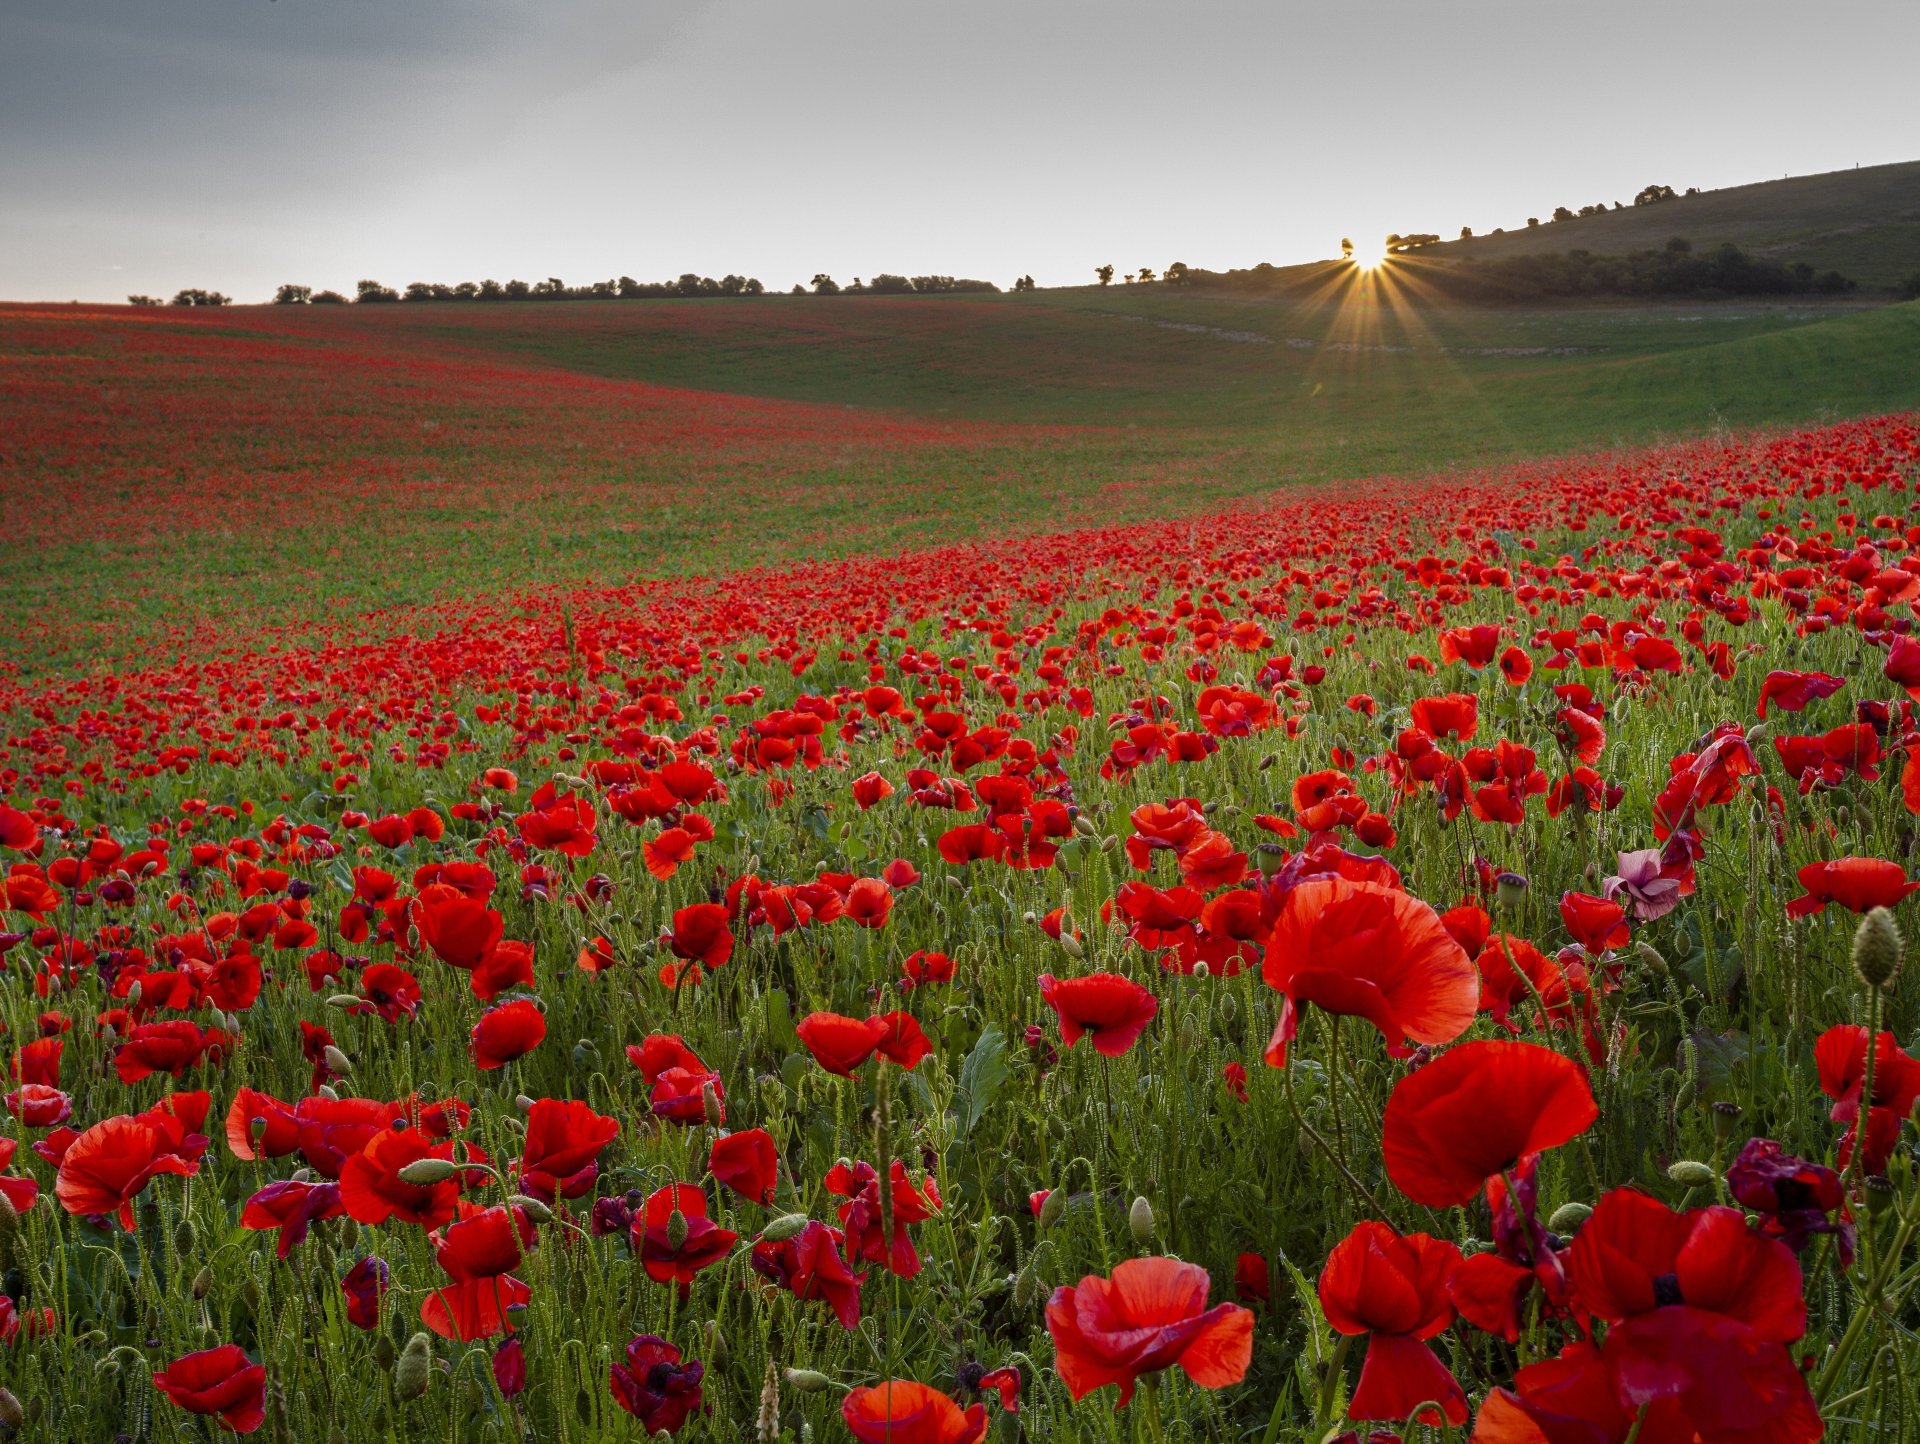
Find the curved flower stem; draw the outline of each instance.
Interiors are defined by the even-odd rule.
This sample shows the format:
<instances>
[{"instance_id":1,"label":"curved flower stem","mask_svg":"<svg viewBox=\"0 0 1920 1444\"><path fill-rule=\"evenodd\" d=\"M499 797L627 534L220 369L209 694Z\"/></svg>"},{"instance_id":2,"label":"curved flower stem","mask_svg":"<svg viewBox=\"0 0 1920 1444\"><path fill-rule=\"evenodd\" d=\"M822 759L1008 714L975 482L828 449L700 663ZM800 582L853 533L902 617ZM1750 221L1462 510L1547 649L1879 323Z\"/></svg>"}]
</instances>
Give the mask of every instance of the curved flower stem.
<instances>
[{"instance_id":1,"label":"curved flower stem","mask_svg":"<svg viewBox=\"0 0 1920 1444\"><path fill-rule=\"evenodd\" d=\"M1291 1059L1283 1070L1286 1095L1297 1124L1326 1155L1359 1201L1377 1218L1386 1221L1389 1215L1362 1181L1351 1171L1346 1162L1325 1137L1307 1120L1297 1101Z\"/></svg>"}]
</instances>

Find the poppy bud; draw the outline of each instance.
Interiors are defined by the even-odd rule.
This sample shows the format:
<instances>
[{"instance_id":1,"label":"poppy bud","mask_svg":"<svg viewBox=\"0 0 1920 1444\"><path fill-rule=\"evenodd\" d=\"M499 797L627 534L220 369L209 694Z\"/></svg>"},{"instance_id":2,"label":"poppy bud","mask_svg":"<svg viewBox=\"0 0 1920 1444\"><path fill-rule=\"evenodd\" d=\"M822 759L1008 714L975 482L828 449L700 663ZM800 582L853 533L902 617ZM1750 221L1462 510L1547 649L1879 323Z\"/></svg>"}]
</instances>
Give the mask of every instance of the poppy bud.
<instances>
[{"instance_id":1,"label":"poppy bud","mask_svg":"<svg viewBox=\"0 0 1920 1444\"><path fill-rule=\"evenodd\" d=\"M375 1340L372 1351L376 1363L383 1368L392 1367L397 1354L397 1350L390 1337L383 1333Z\"/></svg>"},{"instance_id":2,"label":"poppy bud","mask_svg":"<svg viewBox=\"0 0 1920 1444\"><path fill-rule=\"evenodd\" d=\"M783 1378L787 1385L796 1391L805 1394L821 1392L830 1387L833 1381L826 1375L815 1370L787 1368L783 1372Z\"/></svg>"},{"instance_id":3,"label":"poppy bud","mask_svg":"<svg viewBox=\"0 0 1920 1444\"><path fill-rule=\"evenodd\" d=\"M554 1217L552 1209L544 1202L536 1198L516 1194L510 1201L510 1206L518 1210L534 1222L544 1224L552 1222Z\"/></svg>"},{"instance_id":4,"label":"poppy bud","mask_svg":"<svg viewBox=\"0 0 1920 1444\"><path fill-rule=\"evenodd\" d=\"M240 1292L242 1301L249 1311L256 1311L260 1304L260 1290L255 1280L250 1277L243 1281Z\"/></svg>"},{"instance_id":5,"label":"poppy bud","mask_svg":"<svg viewBox=\"0 0 1920 1444\"><path fill-rule=\"evenodd\" d=\"M1192 972L1192 976L1203 980L1211 976L1211 970L1208 963L1203 959L1196 962Z\"/></svg>"},{"instance_id":6,"label":"poppy bud","mask_svg":"<svg viewBox=\"0 0 1920 1444\"><path fill-rule=\"evenodd\" d=\"M731 1359L730 1347L720 1330L716 1320L708 1320L702 1326L705 1343L705 1352L708 1361L712 1367L723 1369L727 1367Z\"/></svg>"},{"instance_id":7,"label":"poppy bud","mask_svg":"<svg viewBox=\"0 0 1920 1444\"><path fill-rule=\"evenodd\" d=\"M329 996L326 1000L327 1006L345 1011L350 1011L362 1005L365 1000L356 994L342 993Z\"/></svg>"},{"instance_id":8,"label":"poppy bud","mask_svg":"<svg viewBox=\"0 0 1920 1444\"><path fill-rule=\"evenodd\" d=\"M711 1080L702 1083L700 1092L704 1117L707 1125L717 1130L723 1125L724 1115L718 1095Z\"/></svg>"},{"instance_id":9,"label":"poppy bud","mask_svg":"<svg viewBox=\"0 0 1920 1444\"><path fill-rule=\"evenodd\" d=\"M1669 968L1667 962L1657 949L1647 942L1641 941L1636 944L1636 952L1651 972L1657 976L1664 977L1668 975Z\"/></svg>"},{"instance_id":10,"label":"poppy bud","mask_svg":"<svg viewBox=\"0 0 1920 1444\"><path fill-rule=\"evenodd\" d=\"M1108 834L1101 839L1100 849L1103 854L1112 854L1119 846L1119 840L1116 835Z\"/></svg>"},{"instance_id":11,"label":"poppy bud","mask_svg":"<svg viewBox=\"0 0 1920 1444\"><path fill-rule=\"evenodd\" d=\"M10 1434L19 1430L25 1422L25 1412L19 1400L10 1390L0 1387L0 1429L4 1429Z\"/></svg>"},{"instance_id":12,"label":"poppy bud","mask_svg":"<svg viewBox=\"0 0 1920 1444\"><path fill-rule=\"evenodd\" d=\"M394 1368L394 1384L396 1395L404 1401L424 1396L429 1384L433 1357L430 1337L425 1331L413 1333Z\"/></svg>"},{"instance_id":13,"label":"poppy bud","mask_svg":"<svg viewBox=\"0 0 1920 1444\"><path fill-rule=\"evenodd\" d=\"M318 1096L324 1097L330 1101L339 1101L339 1093L329 1085L323 1085L316 1091Z\"/></svg>"},{"instance_id":14,"label":"poppy bud","mask_svg":"<svg viewBox=\"0 0 1920 1444\"><path fill-rule=\"evenodd\" d=\"M435 1158L421 1158L397 1170L399 1179L410 1186L421 1187L431 1187L454 1177L460 1170L451 1160Z\"/></svg>"},{"instance_id":15,"label":"poppy bud","mask_svg":"<svg viewBox=\"0 0 1920 1444\"><path fill-rule=\"evenodd\" d=\"M1037 1215L1038 1226L1043 1229L1047 1229L1058 1223L1066 1210L1067 1196L1064 1190L1056 1188L1049 1191Z\"/></svg>"},{"instance_id":16,"label":"poppy bud","mask_svg":"<svg viewBox=\"0 0 1920 1444\"><path fill-rule=\"evenodd\" d=\"M1852 946L1852 963L1857 976L1870 988L1890 989L1898 976L1903 962L1903 939L1890 911L1884 907L1875 907L1866 913L1857 927Z\"/></svg>"},{"instance_id":17,"label":"poppy bud","mask_svg":"<svg viewBox=\"0 0 1920 1444\"><path fill-rule=\"evenodd\" d=\"M1153 1210L1148 1200L1143 1196L1137 1196L1131 1205L1128 1216L1129 1229L1136 1243L1144 1246L1152 1239L1155 1222Z\"/></svg>"},{"instance_id":18,"label":"poppy bud","mask_svg":"<svg viewBox=\"0 0 1920 1444\"><path fill-rule=\"evenodd\" d=\"M143 994L143 980L135 979L131 985L126 996L127 1010L132 1011L138 1008Z\"/></svg>"},{"instance_id":19,"label":"poppy bud","mask_svg":"<svg viewBox=\"0 0 1920 1444\"><path fill-rule=\"evenodd\" d=\"M689 1228L686 1216L676 1205L669 1218L666 1230L666 1237L669 1248L676 1251L684 1244Z\"/></svg>"},{"instance_id":20,"label":"poppy bud","mask_svg":"<svg viewBox=\"0 0 1920 1444\"><path fill-rule=\"evenodd\" d=\"M1865 1179L1865 1196L1868 1213L1877 1218L1893 1206L1895 1199L1895 1189L1892 1181L1884 1176L1874 1175Z\"/></svg>"},{"instance_id":21,"label":"poppy bud","mask_svg":"<svg viewBox=\"0 0 1920 1444\"><path fill-rule=\"evenodd\" d=\"M1077 961L1083 960L1085 955L1083 947L1078 938L1064 929L1059 940L1061 948L1072 958Z\"/></svg>"},{"instance_id":22,"label":"poppy bud","mask_svg":"<svg viewBox=\"0 0 1920 1444\"><path fill-rule=\"evenodd\" d=\"M1593 1212L1591 1206L1580 1202L1569 1202L1560 1206L1549 1218L1548 1227L1553 1233L1564 1236L1575 1232Z\"/></svg>"},{"instance_id":23,"label":"poppy bud","mask_svg":"<svg viewBox=\"0 0 1920 1444\"><path fill-rule=\"evenodd\" d=\"M323 1062L331 1075L343 1077L352 1073L352 1064L348 1057L337 1046L327 1045L323 1051Z\"/></svg>"},{"instance_id":24,"label":"poppy bud","mask_svg":"<svg viewBox=\"0 0 1920 1444\"><path fill-rule=\"evenodd\" d=\"M1038 1301L1043 1288L1036 1270L1030 1265L1014 1278L1012 1290L1012 1300L1016 1308L1024 1311L1033 1307Z\"/></svg>"},{"instance_id":25,"label":"poppy bud","mask_svg":"<svg viewBox=\"0 0 1920 1444\"><path fill-rule=\"evenodd\" d=\"M761 1239L773 1242L782 1242L798 1236L806 1227L810 1220L807 1215L799 1212L776 1217L762 1230Z\"/></svg>"},{"instance_id":26,"label":"poppy bud","mask_svg":"<svg viewBox=\"0 0 1920 1444\"><path fill-rule=\"evenodd\" d=\"M1218 998L1217 1009L1222 1024L1230 1028L1237 1022L1239 1013L1238 997L1234 993L1223 991Z\"/></svg>"},{"instance_id":27,"label":"poppy bud","mask_svg":"<svg viewBox=\"0 0 1920 1444\"><path fill-rule=\"evenodd\" d=\"M192 1298L196 1301L203 1301L211 1290L214 1280L213 1272L210 1266L203 1266L193 1279L190 1290Z\"/></svg>"},{"instance_id":28,"label":"poppy bud","mask_svg":"<svg viewBox=\"0 0 1920 1444\"><path fill-rule=\"evenodd\" d=\"M1670 1165L1667 1171L1670 1179L1677 1184L1692 1189L1713 1187L1716 1179L1715 1171L1706 1164L1691 1160L1681 1160Z\"/></svg>"}]
</instances>

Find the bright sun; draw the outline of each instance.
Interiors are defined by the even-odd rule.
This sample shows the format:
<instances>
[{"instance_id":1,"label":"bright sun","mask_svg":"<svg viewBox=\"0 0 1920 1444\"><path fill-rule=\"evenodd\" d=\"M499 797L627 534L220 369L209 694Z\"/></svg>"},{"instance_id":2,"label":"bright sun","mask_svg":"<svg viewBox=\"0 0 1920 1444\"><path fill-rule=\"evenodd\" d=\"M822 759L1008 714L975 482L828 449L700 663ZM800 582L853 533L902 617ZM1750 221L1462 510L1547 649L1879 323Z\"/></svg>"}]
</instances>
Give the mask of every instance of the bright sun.
<instances>
[{"instance_id":1,"label":"bright sun","mask_svg":"<svg viewBox=\"0 0 1920 1444\"><path fill-rule=\"evenodd\" d=\"M1363 243L1356 245L1351 257L1353 264L1362 271L1372 271L1381 266L1387 258L1384 245L1380 243Z\"/></svg>"}]
</instances>

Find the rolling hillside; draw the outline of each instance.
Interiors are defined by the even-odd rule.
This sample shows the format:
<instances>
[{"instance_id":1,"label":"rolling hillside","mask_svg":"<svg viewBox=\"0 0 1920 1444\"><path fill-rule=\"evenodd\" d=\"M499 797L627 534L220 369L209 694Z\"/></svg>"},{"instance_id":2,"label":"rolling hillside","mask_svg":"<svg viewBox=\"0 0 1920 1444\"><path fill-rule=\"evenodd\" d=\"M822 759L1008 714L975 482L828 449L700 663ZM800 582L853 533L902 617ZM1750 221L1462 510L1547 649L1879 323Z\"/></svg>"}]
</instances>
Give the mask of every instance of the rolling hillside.
<instances>
[{"instance_id":1,"label":"rolling hillside","mask_svg":"<svg viewBox=\"0 0 1920 1444\"><path fill-rule=\"evenodd\" d=\"M1686 237L1697 249L1732 242L1755 254L1790 263L1802 261L1820 271L1836 270L1867 288L1891 289L1920 271L1920 160L1760 182L1559 222L1545 221L1557 203L1576 207L1594 198L1542 196L1539 213L1544 224L1430 247L1422 256L1481 260L1578 249L1609 255L1663 247L1672 236Z\"/></svg>"}]
</instances>

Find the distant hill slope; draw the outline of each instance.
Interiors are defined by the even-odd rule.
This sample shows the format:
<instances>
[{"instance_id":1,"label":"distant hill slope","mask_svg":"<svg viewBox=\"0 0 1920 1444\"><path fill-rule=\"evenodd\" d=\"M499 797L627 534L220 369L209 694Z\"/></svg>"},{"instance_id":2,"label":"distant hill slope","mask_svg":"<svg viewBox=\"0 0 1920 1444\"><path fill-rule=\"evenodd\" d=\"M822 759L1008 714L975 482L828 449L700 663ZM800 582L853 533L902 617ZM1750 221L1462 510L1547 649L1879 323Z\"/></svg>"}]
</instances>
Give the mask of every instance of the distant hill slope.
<instances>
[{"instance_id":1,"label":"distant hill slope","mask_svg":"<svg viewBox=\"0 0 1920 1444\"><path fill-rule=\"evenodd\" d=\"M1891 288L1920 271L1920 160L1762 182L1557 222L1546 221L1557 199L1543 198L1541 224L1426 248L1421 255L1459 259L1487 259L1584 249L1603 256L1659 248L1674 236L1686 237L1698 249L1732 241L1751 253L1790 263L1803 261L1820 271L1836 270L1867 288Z\"/></svg>"}]
</instances>

